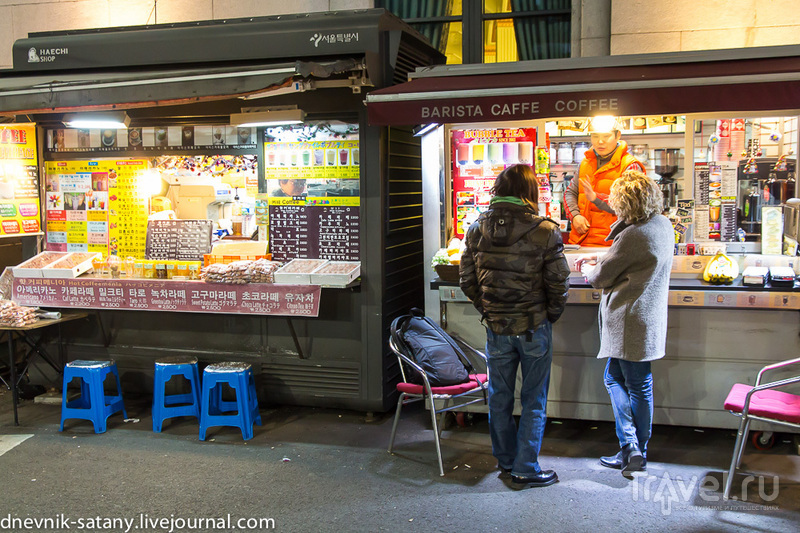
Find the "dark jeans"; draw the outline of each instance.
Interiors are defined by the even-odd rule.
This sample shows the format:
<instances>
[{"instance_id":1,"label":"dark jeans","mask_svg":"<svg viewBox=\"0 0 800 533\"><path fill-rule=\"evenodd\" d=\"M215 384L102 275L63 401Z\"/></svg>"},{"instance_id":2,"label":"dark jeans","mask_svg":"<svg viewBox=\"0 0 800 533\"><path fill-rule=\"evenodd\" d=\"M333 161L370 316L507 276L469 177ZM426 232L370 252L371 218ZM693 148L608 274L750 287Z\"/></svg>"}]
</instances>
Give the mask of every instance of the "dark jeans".
<instances>
[{"instance_id":1,"label":"dark jeans","mask_svg":"<svg viewBox=\"0 0 800 533\"><path fill-rule=\"evenodd\" d=\"M610 396L615 418L617 435L621 448L629 443L637 444L641 451L645 454L652 430L653 404L653 380L650 362L634 362L609 357L604 374L605 385Z\"/></svg>"},{"instance_id":2,"label":"dark jeans","mask_svg":"<svg viewBox=\"0 0 800 533\"><path fill-rule=\"evenodd\" d=\"M546 407L552 358L552 324L546 320L535 330L530 332L531 338L527 340L527 335L511 336L497 335L487 329L487 349L489 373L489 422L493 453L502 469L511 469L513 475L523 477L530 476L541 472L538 459L546 421ZM515 386L518 365L522 367L522 387L520 393L522 408L518 429L513 416Z\"/></svg>"}]
</instances>

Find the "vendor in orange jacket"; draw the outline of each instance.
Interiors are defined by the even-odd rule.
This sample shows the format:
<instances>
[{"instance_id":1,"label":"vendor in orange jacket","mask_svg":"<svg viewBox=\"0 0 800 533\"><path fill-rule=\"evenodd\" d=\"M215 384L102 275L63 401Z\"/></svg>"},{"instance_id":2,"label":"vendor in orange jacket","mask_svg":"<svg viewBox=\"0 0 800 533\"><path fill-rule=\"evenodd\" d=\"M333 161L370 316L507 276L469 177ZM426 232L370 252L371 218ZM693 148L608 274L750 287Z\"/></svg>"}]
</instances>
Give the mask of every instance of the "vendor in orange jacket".
<instances>
[{"instance_id":1,"label":"vendor in orange jacket","mask_svg":"<svg viewBox=\"0 0 800 533\"><path fill-rule=\"evenodd\" d=\"M629 153L627 143L621 140L621 133L617 118L610 116L597 116L590 120L589 127L592 149L587 151L580 165L577 179L572 179L564 194L566 215L571 222L571 228L568 243L591 247L606 247L612 245L611 241L605 240L609 233L611 224L618 219L606 201L613 182L624 172L629 169L644 171L643 165Z\"/></svg>"}]
</instances>

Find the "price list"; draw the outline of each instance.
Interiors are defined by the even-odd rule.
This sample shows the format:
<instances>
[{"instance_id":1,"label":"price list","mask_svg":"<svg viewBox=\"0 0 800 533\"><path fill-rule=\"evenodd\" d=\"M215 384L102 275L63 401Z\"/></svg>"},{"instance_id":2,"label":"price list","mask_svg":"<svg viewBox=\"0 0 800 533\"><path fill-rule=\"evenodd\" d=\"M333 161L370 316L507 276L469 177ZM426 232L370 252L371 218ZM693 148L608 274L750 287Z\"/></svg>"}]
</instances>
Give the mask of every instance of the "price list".
<instances>
[{"instance_id":1,"label":"price list","mask_svg":"<svg viewBox=\"0 0 800 533\"><path fill-rule=\"evenodd\" d=\"M146 243L146 258L152 260L166 260L195 261L202 260L204 254L210 253L211 245L212 221L208 220L148 220Z\"/></svg>"},{"instance_id":2,"label":"price list","mask_svg":"<svg viewBox=\"0 0 800 533\"><path fill-rule=\"evenodd\" d=\"M315 228L311 228L316 221L310 216L310 211L315 208L301 205L271 205L269 209L269 247L275 261L283 261L295 258L315 258L310 247L309 236Z\"/></svg>"},{"instance_id":3,"label":"price list","mask_svg":"<svg viewBox=\"0 0 800 533\"><path fill-rule=\"evenodd\" d=\"M275 261L285 261L296 258L343 260L359 260L360 234L359 224L360 206L343 206L269 205L270 250Z\"/></svg>"},{"instance_id":4,"label":"price list","mask_svg":"<svg viewBox=\"0 0 800 533\"><path fill-rule=\"evenodd\" d=\"M360 231L359 226L360 219L359 206L336 206L334 207L319 208L318 220L319 228L319 252L317 257L321 259L338 260L350 260L355 261L359 260Z\"/></svg>"}]
</instances>

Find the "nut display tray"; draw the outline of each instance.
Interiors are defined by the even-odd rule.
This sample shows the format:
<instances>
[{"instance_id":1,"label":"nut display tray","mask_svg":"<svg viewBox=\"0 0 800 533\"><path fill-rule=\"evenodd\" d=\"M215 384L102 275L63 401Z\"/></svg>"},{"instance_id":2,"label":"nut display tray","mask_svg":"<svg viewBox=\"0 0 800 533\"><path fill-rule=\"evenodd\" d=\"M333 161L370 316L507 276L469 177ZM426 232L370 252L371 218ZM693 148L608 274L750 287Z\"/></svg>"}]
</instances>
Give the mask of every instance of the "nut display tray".
<instances>
[{"instance_id":1,"label":"nut display tray","mask_svg":"<svg viewBox=\"0 0 800 533\"><path fill-rule=\"evenodd\" d=\"M360 275L360 262L340 261L331 261L316 269L310 276L310 284L317 285L332 287L345 287Z\"/></svg>"},{"instance_id":2,"label":"nut display tray","mask_svg":"<svg viewBox=\"0 0 800 533\"><path fill-rule=\"evenodd\" d=\"M95 252L73 252L41 269L44 278L75 278L88 271L93 268L92 261L102 254Z\"/></svg>"},{"instance_id":3,"label":"nut display tray","mask_svg":"<svg viewBox=\"0 0 800 533\"><path fill-rule=\"evenodd\" d=\"M294 259L275 272L275 283L292 284L311 284L310 274L327 263L327 260L319 259Z\"/></svg>"},{"instance_id":4,"label":"nut display tray","mask_svg":"<svg viewBox=\"0 0 800 533\"><path fill-rule=\"evenodd\" d=\"M43 277L42 270L44 267L68 256L71 252L59 252L45 251L11 269L15 277L34 277L39 278Z\"/></svg>"}]
</instances>

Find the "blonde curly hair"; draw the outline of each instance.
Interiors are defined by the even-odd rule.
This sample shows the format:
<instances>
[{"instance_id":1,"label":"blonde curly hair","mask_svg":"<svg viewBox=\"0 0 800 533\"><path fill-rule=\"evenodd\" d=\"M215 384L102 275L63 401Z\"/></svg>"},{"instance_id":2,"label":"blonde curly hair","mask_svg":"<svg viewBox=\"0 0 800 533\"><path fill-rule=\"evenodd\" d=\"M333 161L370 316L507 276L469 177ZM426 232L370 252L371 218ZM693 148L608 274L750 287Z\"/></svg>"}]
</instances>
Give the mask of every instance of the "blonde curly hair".
<instances>
[{"instance_id":1,"label":"blonde curly hair","mask_svg":"<svg viewBox=\"0 0 800 533\"><path fill-rule=\"evenodd\" d=\"M630 223L646 221L663 211L663 195L657 183L645 174L636 170L628 170L613 182L608 200L609 205L620 219Z\"/></svg>"}]
</instances>

